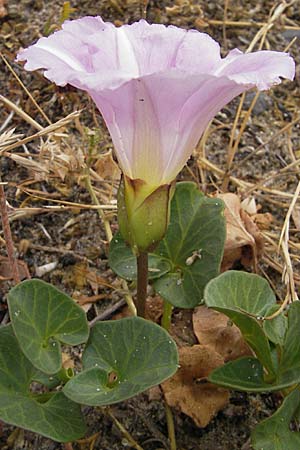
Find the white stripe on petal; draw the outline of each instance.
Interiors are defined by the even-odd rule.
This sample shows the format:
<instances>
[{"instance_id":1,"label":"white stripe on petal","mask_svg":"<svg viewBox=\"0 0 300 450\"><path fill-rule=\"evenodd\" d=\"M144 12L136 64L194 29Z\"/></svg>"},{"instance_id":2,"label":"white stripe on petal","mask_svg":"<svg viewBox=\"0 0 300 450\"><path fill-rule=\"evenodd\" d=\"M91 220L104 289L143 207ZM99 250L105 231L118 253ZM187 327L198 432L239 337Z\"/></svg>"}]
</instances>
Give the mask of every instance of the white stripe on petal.
<instances>
[{"instance_id":1,"label":"white stripe on petal","mask_svg":"<svg viewBox=\"0 0 300 450\"><path fill-rule=\"evenodd\" d=\"M61 50L56 47L53 47L50 45L51 41L47 41L43 39L40 39L35 45L35 47L39 48L57 57L63 61L73 69L77 71L86 72L86 69L77 59L73 57L69 50L65 51L63 50L63 46Z\"/></svg>"}]
</instances>

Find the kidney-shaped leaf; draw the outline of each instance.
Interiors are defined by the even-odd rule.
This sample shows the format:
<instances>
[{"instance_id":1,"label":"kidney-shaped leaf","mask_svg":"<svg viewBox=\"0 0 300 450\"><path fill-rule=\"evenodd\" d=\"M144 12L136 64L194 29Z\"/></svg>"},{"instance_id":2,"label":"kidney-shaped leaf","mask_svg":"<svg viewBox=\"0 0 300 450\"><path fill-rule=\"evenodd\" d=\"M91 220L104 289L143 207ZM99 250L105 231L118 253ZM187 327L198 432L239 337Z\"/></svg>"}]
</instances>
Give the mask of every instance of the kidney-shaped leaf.
<instances>
[{"instance_id":1,"label":"kidney-shaped leaf","mask_svg":"<svg viewBox=\"0 0 300 450\"><path fill-rule=\"evenodd\" d=\"M223 252L225 239L224 203L219 199L205 197L198 189L194 183L178 183L171 206L171 217L166 236L160 244L155 253L169 261L172 266L172 270L154 281L154 288L162 297L174 306L185 308L190 308L200 304L203 298L203 290L208 281L218 275Z\"/></svg>"},{"instance_id":2,"label":"kidney-shaped leaf","mask_svg":"<svg viewBox=\"0 0 300 450\"><path fill-rule=\"evenodd\" d=\"M0 419L7 423L33 431L60 442L67 442L82 437L85 433L85 427L79 405L66 398L63 393L59 392L55 393L46 401L41 402L42 394L39 402L39 396L30 393L30 382L35 379L35 374L36 370L21 351L17 340L13 332L11 325L0 327Z\"/></svg>"},{"instance_id":3,"label":"kidney-shaped leaf","mask_svg":"<svg viewBox=\"0 0 300 450\"><path fill-rule=\"evenodd\" d=\"M138 317L131 317L114 321L99 322L92 328L90 337L83 355L84 371L73 378L66 384L63 390L66 396L78 403L90 405L103 405L112 404L129 398L151 387L160 383L175 373L178 365L178 356L176 346L174 342L166 331L156 324Z\"/></svg>"},{"instance_id":4,"label":"kidney-shaped leaf","mask_svg":"<svg viewBox=\"0 0 300 450\"><path fill-rule=\"evenodd\" d=\"M8 300L10 315L15 334L19 342L20 347L26 356L35 367L46 373L51 374L58 372L61 366L61 355L60 342L71 345L76 345L87 341L89 332L87 321L84 311L69 297L53 286L40 280L28 280L19 284L11 290L8 296Z\"/></svg>"},{"instance_id":5,"label":"kidney-shaped leaf","mask_svg":"<svg viewBox=\"0 0 300 450\"><path fill-rule=\"evenodd\" d=\"M274 375L274 370L270 347L268 339L258 321L255 317L263 316L270 306L276 302L275 296L268 283L263 278L256 275L243 272L233 271L228 271L209 282L205 289L204 298L206 305L227 315L239 328L242 333L245 340L254 351L261 362L270 374Z\"/></svg>"},{"instance_id":6,"label":"kidney-shaped leaf","mask_svg":"<svg viewBox=\"0 0 300 450\"><path fill-rule=\"evenodd\" d=\"M276 297L266 280L258 275L239 271L230 270L222 274L210 282L207 286L205 292L205 303L210 307L220 307L250 314L259 317L263 317L270 306L276 304Z\"/></svg>"},{"instance_id":7,"label":"kidney-shaped leaf","mask_svg":"<svg viewBox=\"0 0 300 450\"><path fill-rule=\"evenodd\" d=\"M292 419L299 407L300 401L300 393L297 388L286 397L281 406L271 417L263 421L257 425L252 433L251 438L252 447L256 450L299 450L300 446L300 433L291 431L289 427Z\"/></svg>"}]
</instances>

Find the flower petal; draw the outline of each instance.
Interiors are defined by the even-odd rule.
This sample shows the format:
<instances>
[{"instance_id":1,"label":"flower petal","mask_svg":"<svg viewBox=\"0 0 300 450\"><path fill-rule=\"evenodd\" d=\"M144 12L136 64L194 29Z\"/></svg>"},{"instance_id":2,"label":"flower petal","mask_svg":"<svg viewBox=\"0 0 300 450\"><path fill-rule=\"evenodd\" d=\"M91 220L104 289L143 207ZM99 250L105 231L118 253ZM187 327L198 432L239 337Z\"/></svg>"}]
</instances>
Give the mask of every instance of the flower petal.
<instances>
[{"instance_id":1,"label":"flower petal","mask_svg":"<svg viewBox=\"0 0 300 450\"><path fill-rule=\"evenodd\" d=\"M255 86L260 90L269 89L272 85L280 83L281 81L279 77L283 77L288 79L293 80L295 72L295 64L293 59L286 53L271 51L261 51L244 54L236 49L230 52L222 61L214 74L220 76L224 75L238 83L242 83Z\"/></svg>"},{"instance_id":2,"label":"flower petal","mask_svg":"<svg viewBox=\"0 0 300 450\"><path fill-rule=\"evenodd\" d=\"M87 17L74 21L67 21L61 30L46 38L42 38L34 45L19 53L18 60L26 60L25 68L29 71L44 67L46 77L60 85L69 84L89 92L104 117L114 143L118 160L123 172L131 179L141 179L154 187L171 182L185 163L208 123L218 111L237 95L255 86L259 89L266 89L280 81L280 77L293 79L295 71L294 60L285 53L265 51L243 54L238 50L231 51L226 58L221 59L219 44L207 35L193 30L185 30L172 26L149 24L144 20L117 28L112 24L103 22L100 17Z\"/></svg>"},{"instance_id":3,"label":"flower petal","mask_svg":"<svg viewBox=\"0 0 300 450\"><path fill-rule=\"evenodd\" d=\"M190 75L177 69L162 73L153 74L129 81L115 90L105 90L100 93L91 92L92 97L104 118L113 140L118 160L123 172L132 179L140 178L146 181L149 185L158 186L172 181L184 165L208 123L220 109L234 97L248 88L244 85L239 85L235 82L225 77L217 77L205 74L199 75Z\"/></svg>"}]
</instances>

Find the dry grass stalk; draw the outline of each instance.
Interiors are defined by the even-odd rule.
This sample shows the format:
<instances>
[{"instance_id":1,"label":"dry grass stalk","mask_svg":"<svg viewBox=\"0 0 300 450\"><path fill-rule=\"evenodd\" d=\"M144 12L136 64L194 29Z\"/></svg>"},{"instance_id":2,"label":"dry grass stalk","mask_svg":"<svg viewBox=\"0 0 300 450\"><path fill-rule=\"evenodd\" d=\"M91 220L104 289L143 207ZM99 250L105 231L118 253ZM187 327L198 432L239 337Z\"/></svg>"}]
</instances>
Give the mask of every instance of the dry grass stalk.
<instances>
[{"instance_id":1,"label":"dry grass stalk","mask_svg":"<svg viewBox=\"0 0 300 450\"><path fill-rule=\"evenodd\" d=\"M226 191L229 183L229 174L234 158L239 146L240 140L245 129L253 109L259 97L260 93L258 91L253 99L241 125L239 132L235 140L237 128L242 111L245 98L245 92L241 97L240 101L231 132L230 141L228 146L228 150L226 170L222 185L223 191ZM284 1L272 10L271 9L269 21L261 27L252 40L245 53L251 52L260 39L259 50L261 50L266 39L268 31L271 30L274 25L280 18L286 9L294 3L294 0L289 3Z\"/></svg>"},{"instance_id":2,"label":"dry grass stalk","mask_svg":"<svg viewBox=\"0 0 300 450\"><path fill-rule=\"evenodd\" d=\"M237 21L231 20L220 20L210 19L212 20L207 20L207 25L218 26L236 27L241 28L239 27L252 28L259 28L264 27L269 24L267 22L245 21L241 20ZM300 30L300 27L296 25L285 25L279 24L278 27L283 30L293 30L297 31Z\"/></svg>"},{"instance_id":3,"label":"dry grass stalk","mask_svg":"<svg viewBox=\"0 0 300 450\"><path fill-rule=\"evenodd\" d=\"M11 156L7 153L12 150L30 142L35 139L47 135L52 134L59 129L67 125L77 117L80 115L80 111L74 111L64 118L59 120L53 124L50 125L44 128L40 131L32 135L22 139L12 144L7 146L0 150L0 155L4 153L4 156Z\"/></svg>"},{"instance_id":4,"label":"dry grass stalk","mask_svg":"<svg viewBox=\"0 0 300 450\"><path fill-rule=\"evenodd\" d=\"M6 246L8 259L11 267L13 278L16 285L21 281L18 266L17 260L15 256L14 246L12 238L9 220L5 193L4 189L3 184L0 184L0 208L2 223L3 232Z\"/></svg>"},{"instance_id":5,"label":"dry grass stalk","mask_svg":"<svg viewBox=\"0 0 300 450\"><path fill-rule=\"evenodd\" d=\"M30 116L13 102L6 98L2 95L0 95L0 100L8 107L17 114L24 120L39 131L43 130L44 128Z\"/></svg>"},{"instance_id":6,"label":"dry grass stalk","mask_svg":"<svg viewBox=\"0 0 300 450\"><path fill-rule=\"evenodd\" d=\"M38 104L30 92L23 83L22 81L11 66L7 60L1 52L0 54L1 58L12 74L16 79L22 88L26 93L32 102L49 125L51 125L51 121L42 109Z\"/></svg>"}]
</instances>

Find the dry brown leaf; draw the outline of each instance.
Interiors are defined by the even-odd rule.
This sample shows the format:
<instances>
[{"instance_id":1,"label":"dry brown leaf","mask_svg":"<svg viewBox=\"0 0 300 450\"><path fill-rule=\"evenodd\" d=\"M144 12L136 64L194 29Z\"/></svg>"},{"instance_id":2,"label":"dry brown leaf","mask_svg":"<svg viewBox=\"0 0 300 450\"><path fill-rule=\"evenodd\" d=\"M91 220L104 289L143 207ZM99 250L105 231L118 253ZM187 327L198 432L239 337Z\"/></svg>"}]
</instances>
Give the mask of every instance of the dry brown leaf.
<instances>
[{"instance_id":1,"label":"dry brown leaf","mask_svg":"<svg viewBox=\"0 0 300 450\"><path fill-rule=\"evenodd\" d=\"M258 228L250 217L241 207L241 203L239 198L237 195L230 193L220 194L217 197L222 199L226 206L224 214L226 219L227 228L227 232L224 253L221 270L224 271L229 269L239 262L245 267L255 266L258 258L262 253L263 249L263 240Z\"/></svg>"},{"instance_id":2,"label":"dry brown leaf","mask_svg":"<svg viewBox=\"0 0 300 450\"><path fill-rule=\"evenodd\" d=\"M7 14L7 9L5 8L6 2L7 4L6 0L0 0L0 18L4 18Z\"/></svg>"},{"instance_id":3,"label":"dry brown leaf","mask_svg":"<svg viewBox=\"0 0 300 450\"><path fill-rule=\"evenodd\" d=\"M159 323L161 317L163 313L163 299L158 295L157 295L153 297L149 297L146 299L145 310L145 319L150 320L153 322ZM129 306L124 306L121 311L113 315L113 320L121 319L124 318L132 316L132 313L128 307Z\"/></svg>"},{"instance_id":4,"label":"dry brown leaf","mask_svg":"<svg viewBox=\"0 0 300 450\"><path fill-rule=\"evenodd\" d=\"M294 207L292 211L292 216L294 224L298 231L299 229L300 231L300 208L298 207Z\"/></svg>"},{"instance_id":5,"label":"dry brown leaf","mask_svg":"<svg viewBox=\"0 0 300 450\"><path fill-rule=\"evenodd\" d=\"M209 346L203 345L195 345L191 347L185 347L179 348L179 359L180 367L174 376L162 384L162 388L167 402L170 406L178 408L184 413L192 418L199 427L205 427L216 414L220 410L225 407L229 399L229 392L210 383L206 382L206 378L212 370L224 363L222 356L212 350Z\"/></svg>"},{"instance_id":6,"label":"dry brown leaf","mask_svg":"<svg viewBox=\"0 0 300 450\"><path fill-rule=\"evenodd\" d=\"M270 226L273 221L273 217L271 213L259 213L252 216L251 217L251 218L255 223L260 230L266 230L270 229Z\"/></svg>"},{"instance_id":7,"label":"dry brown leaf","mask_svg":"<svg viewBox=\"0 0 300 450\"><path fill-rule=\"evenodd\" d=\"M8 258L0 255L0 281L11 280L13 279L13 275L11 265ZM29 279L31 278L27 264L23 261L21 260L17 260L18 269L20 277L21 280L25 279Z\"/></svg>"},{"instance_id":8,"label":"dry brown leaf","mask_svg":"<svg viewBox=\"0 0 300 450\"><path fill-rule=\"evenodd\" d=\"M94 165L94 169L99 176L103 179L108 180L115 180L119 178L120 174L120 170L116 163L113 159L111 150L109 152L101 156Z\"/></svg>"},{"instance_id":9,"label":"dry brown leaf","mask_svg":"<svg viewBox=\"0 0 300 450\"><path fill-rule=\"evenodd\" d=\"M73 360L71 356L68 354L64 352L62 352L62 367L65 369L73 369L75 365Z\"/></svg>"},{"instance_id":10,"label":"dry brown leaf","mask_svg":"<svg viewBox=\"0 0 300 450\"><path fill-rule=\"evenodd\" d=\"M222 356L225 362L236 359L236 358L252 354L251 351L245 342L239 329L229 320L227 316L204 306L200 306L193 312L193 324L194 332L200 344L207 345Z\"/></svg>"}]
</instances>

